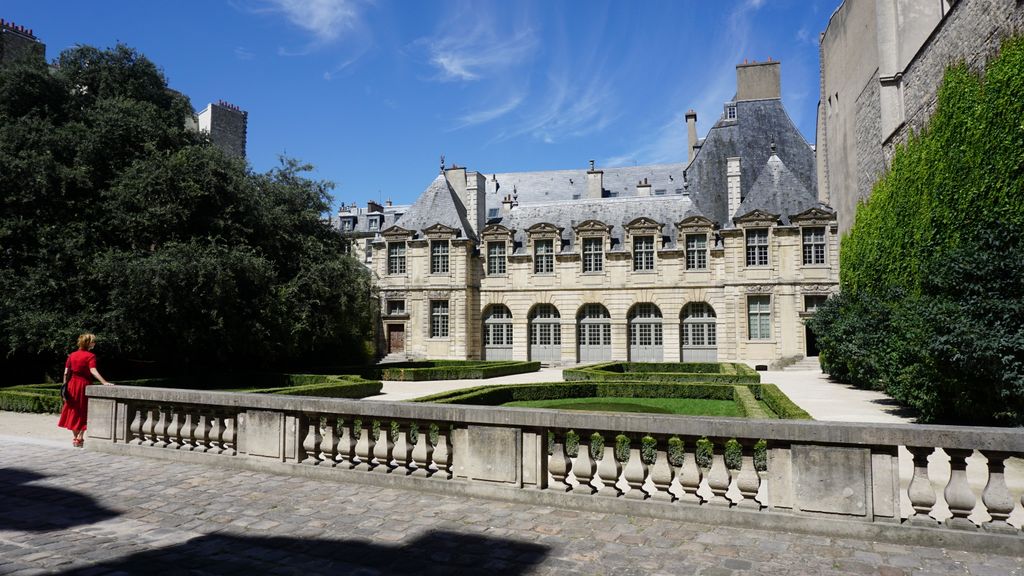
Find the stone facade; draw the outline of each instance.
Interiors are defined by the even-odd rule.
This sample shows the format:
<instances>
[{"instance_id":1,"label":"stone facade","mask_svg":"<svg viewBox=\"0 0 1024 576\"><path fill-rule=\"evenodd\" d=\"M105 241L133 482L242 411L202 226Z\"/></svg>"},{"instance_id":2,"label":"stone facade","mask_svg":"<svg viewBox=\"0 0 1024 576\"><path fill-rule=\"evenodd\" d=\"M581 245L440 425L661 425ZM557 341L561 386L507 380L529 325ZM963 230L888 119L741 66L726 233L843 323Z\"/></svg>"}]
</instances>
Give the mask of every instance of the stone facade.
<instances>
[{"instance_id":1,"label":"stone facade","mask_svg":"<svg viewBox=\"0 0 1024 576\"><path fill-rule=\"evenodd\" d=\"M196 114L196 126L199 131L208 135L211 142L229 154L242 158L246 158L247 130L247 123L248 113L237 106L223 101L208 104L206 108Z\"/></svg>"},{"instance_id":2,"label":"stone facade","mask_svg":"<svg viewBox=\"0 0 1024 576\"><path fill-rule=\"evenodd\" d=\"M867 197L898 145L905 143L911 134L921 131L934 111L943 74L948 66L963 61L978 72L997 51L1003 38L1024 32L1024 4L1016 0L846 0L835 12L821 38L821 82L817 134L817 167L819 196L838 210L840 233L850 230L858 201Z\"/></svg>"},{"instance_id":3,"label":"stone facade","mask_svg":"<svg viewBox=\"0 0 1024 576\"><path fill-rule=\"evenodd\" d=\"M816 200L813 151L792 124L780 103L777 62L738 66L738 91L689 163L638 167L487 175L447 166L403 216L374 239L372 265L380 296L385 350L410 357L465 359L530 359L555 364L617 360L652 361L734 361L763 365L816 353L803 322L837 284L838 250L836 213ZM622 182L641 176L629 190Z\"/></svg>"},{"instance_id":4,"label":"stone facade","mask_svg":"<svg viewBox=\"0 0 1024 576\"><path fill-rule=\"evenodd\" d=\"M33 53L45 57L45 44L38 40L31 29L0 19L0 66L14 61L28 54Z\"/></svg>"}]
</instances>

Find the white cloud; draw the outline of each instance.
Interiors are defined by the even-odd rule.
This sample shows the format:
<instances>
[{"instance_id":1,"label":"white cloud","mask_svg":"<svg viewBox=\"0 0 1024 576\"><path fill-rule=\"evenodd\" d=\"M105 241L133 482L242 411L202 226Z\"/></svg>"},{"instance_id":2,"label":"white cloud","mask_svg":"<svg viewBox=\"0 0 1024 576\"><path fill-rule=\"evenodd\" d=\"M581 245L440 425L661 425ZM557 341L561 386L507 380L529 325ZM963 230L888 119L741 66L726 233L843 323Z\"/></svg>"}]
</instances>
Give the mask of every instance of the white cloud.
<instances>
[{"instance_id":1,"label":"white cloud","mask_svg":"<svg viewBox=\"0 0 1024 576\"><path fill-rule=\"evenodd\" d=\"M450 130L456 130L467 127L486 123L497 119L516 109L523 102L524 96L521 94L511 96L508 100L488 109L479 110L467 113L458 118L456 125Z\"/></svg>"},{"instance_id":2,"label":"white cloud","mask_svg":"<svg viewBox=\"0 0 1024 576\"><path fill-rule=\"evenodd\" d=\"M465 35L453 34L447 30L438 37L419 41L427 47L429 63L437 69L437 74L434 79L442 81L469 81L478 80L489 73L493 73L523 63L529 59L539 45L538 38L532 29L527 28L516 31L510 36L502 37L490 26L482 22L469 28L471 32Z\"/></svg>"},{"instance_id":3,"label":"white cloud","mask_svg":"<svg viewBox=\"0 0 1024 576\"><path fill-rule=\"evenodd\" d=\"M548 89L541 100L546 103L543 107L530 113L517 124L518 129L510 135L528 134L546 143L553 143L561 139L577 137L600 131L606 127L615 119L612 87L603 74L593 74L593 80L586 84L582 84L567 76L556 76L549 78Z\"/></svg>"},{"instance_id":4,"label":"white cloud","mask_svg":"<svg viewBox=\"0 0 1024 576\"><path fill-rule=\"evenodd\" d=\"M356 0L265 0L264 8L258 11L282 12L292 24L312 34L316 41L323 43L333 42L341 37L343 33L354 28L360 21L360 2Z\"/></svg>"},{"instance_id":5,"label":"white cloud","mask_svg":"<svg viewBox=\"0 0 1024 576\"><path fill-rule=\"evenodd\" d=\"M251 60L255 58L255 54L251 51L243 47L239 46L234 49L234 54L237 59L242 60Z\"/></svg>"}]
</instances>

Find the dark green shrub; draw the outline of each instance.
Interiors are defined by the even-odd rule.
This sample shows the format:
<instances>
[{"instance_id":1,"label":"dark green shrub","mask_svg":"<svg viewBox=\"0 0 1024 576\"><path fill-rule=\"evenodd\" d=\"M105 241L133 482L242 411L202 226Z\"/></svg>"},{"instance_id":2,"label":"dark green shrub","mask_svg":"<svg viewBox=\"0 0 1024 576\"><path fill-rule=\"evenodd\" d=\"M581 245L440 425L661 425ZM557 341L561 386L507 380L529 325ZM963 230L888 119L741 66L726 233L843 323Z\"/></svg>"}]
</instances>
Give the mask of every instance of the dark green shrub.
<instances>
[{"instance_id":1,"label":"dark green shrub","mask_svg":"<svg viewBox=\"0 0 1024 576\"><path fill-rule=\"evenodd\" d=\"M801 419L808 420L812 419L808 413L794 403L774 384L763 384L759 386L764 404L770 408L778 418L785 419Z\"/></svg>"},{"instance_id":2,"label":"dark green shrub","mask_svg":"<svg viewBox=\"0 0 1024 576\"><path fill-rule=\"evenodd\" d=\"M419 437L419 427L417 422L411 422L408 433L408 439L409 443L413 445L417 444Z\"/></svg>"},{"instance_id":3,"label":"dark green shrub","mask_svg":"<svg viewBox=\"0 0 1024 576\"><path fill-rule=\"evenodd\" d=\"M702 437L696 441L695 458L696 465L701 468L710 468L713 460L713 451L714 447L713 442L706 437Z\"/></svg>"},{"instance_id":4,"label":"dark green shrub","mask_svg":"<svg viewBox=\"0 0 1024 576\"><path fill-rule=\"evenodd\" d=\"M354 419L353 422L353 437L357 439L361 438L362 431L362 427L363 423L361 419Z\"/></svg>"},{"instance_id":5,"label":"dark green shrub","mask_svg":"<svg viewBox=\"0 0 1024 576\"><path fill-rule=\"evenodd\" d=\"M436 447L439 441L439 426L435 423L431 423L428 428L428 441L431 446ZM551 453L549 450L549 454Z\"/></svg>"},{"instance_id":6,"label":"dark green shrub","mask_svg":"<svg viewBox=\"0 0 1024 576\"><path fill-rule=\"evenodd\" d=\"M368 377L378 378L384 380L403 381L445 380L458 379L482 379L537 371L540 367L540 362L512 361L455 361L435 360L422 362L390 364L385 366L362 369L360 373Z\"/></svg>"},{"instance_id":7,"label":"dark green shrub","mask_svg":"<svg viewBox=\"0 0 1024 576\"><path fill-rule=\"evenodd\" d=\"M765 439L760 439L755 444L753 450L753 462L755 470L759 472L767 471L767 443Z\"/></svg>"},{"instance_id":8,"label":"dark green shrub","mask_svg":"<svg viewBox=\"0 0 1024 576\"><path fill-rule=\"evenodd\" d=\"M742 466L742 445L734 438L727 440L724 446L724 458L727 469L734 470L739 470Z\"/></svg>"},{"instance_id":9,"label":"dark green shrub","mask_svg":"<svg viewBox=\"0 0 1024 576\"><path fill-rule=\"evenodd\" d=\"M615 444L613 454L616 461L623 464L628 462L630 454L630 440L628 436L620 434L615 437Z\"/></svg>"},{"instance_id":10,"label":"dark green shrub","mask_svg":"<svg viewBox=\"0 0 1024 576\"><path fill-rule=\"evenodd\" d=\"M589 449L591 458L595 461L601 461L604 456L604 451L605 445L603 436L597 432L593 432L590 437L590 442Z\"/></svg>"},{"instance_id":11,"label":"dark green shrub","mask_svg":"<svg viewBox=\"0 0 1024 576\"><path fill-rule=\"evenodd\" d=\"M371 422L370 437L374 442L379 441L380 437L381 428L381 424L379 420L374 420Z\"/></svg>"},{"instance_id":12,"label":"dark green shrub","mask_svg":"<svg viewBox=\"0 0 1024 576\"><path fill-rule=\"evenodd\" d=\"M547 454L550 456L554 454L555 438L555 434L553 430L548 430L547 435Z\"/></svg>"},{"instance_id":13,"label":"dark green shrub","mask_svg":"<svg viewBox=\"0 0 1024 576\"><path fill-rule=\"evenodd\" d=\"M573 458L577 457L579 452L579 435L574 430L570 430L566 433L565 440L565 452L566 456Z\"/></svg>"},{"instance_id":14,"label":"dark green shrub","mask_svg":"<svg viewBox=\"0 0 1024 576\"><path fill-rule=\"evenodd\" d=\"M683 465L685 456L685 445L683 440L676 436L674 436L669 438L667 445L667 460L672 467L677 468Z\"/></svg>"},{"instance_id":15,"label":"dark green shrub","mask_svg":"<svg viewBox=\"0 0 1024 576\"><path fill-rule=\"evenodd\" d=\"M741 384L756 383L760 381L760 375L744 365L725 363L721 364L681 363L625 363L617 362L592 365L581 368L563 370L563 378L567 381L601 381L605 382L624 381L677 382L681 383L692 382L726 384Z\"/></svg>"},{"instance_id":16,"label":"dark green shrub","mask_svg":"<svg viewBox=\"0 0 1024 576\"><path fill-rule=\"evenodd\" d=\"M646 434L641 440L640 456L643 463L649 466L655 464L657 457L657 443L656 439Z\"/></svg>"}]
</instances>

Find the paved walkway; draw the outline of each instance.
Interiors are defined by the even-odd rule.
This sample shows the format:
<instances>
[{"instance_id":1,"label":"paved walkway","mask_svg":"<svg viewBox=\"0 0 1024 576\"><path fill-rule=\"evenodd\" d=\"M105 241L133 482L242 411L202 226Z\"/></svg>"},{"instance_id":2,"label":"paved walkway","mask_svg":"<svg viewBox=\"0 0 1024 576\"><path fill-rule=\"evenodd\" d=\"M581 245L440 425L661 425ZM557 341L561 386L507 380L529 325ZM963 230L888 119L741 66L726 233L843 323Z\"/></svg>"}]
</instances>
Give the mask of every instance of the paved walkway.
<instances>
[{"instance_id":1,"label":"paved walkway","mask_svg":"<svg viewBox=\"0 0 1024 576\"><path fill-rule=\"evenodd\" d=\"M375 400L407 400L448 391L487 385L533 383L546 382L559 382L563 380L561 368L543 368L536 372L496 377L483 380L479 379L447 380L409 382L405 381L383 381L382 395L369 398Z\"/></svg>"},{"instance_id":2,"label":"paved walkway","mask_svg":"<svg viewBox=\"0 0 1024 576\"><path fill-rule=\"evenodd\" d=\"M966 574L1009 576L1024 574L1020 558L744 529L574 511L238 471L140 458L132 458L6 439L0 440L0 574L58 573L76 575L112 573L129 574L574 574L771 575L875 574L886 576L918 574Z\"/></svg>"},{"instance_id":3,"label":"paved walkway","mask_svg":"<svg viewBox=\"0 0 1024 576\"><path fill-rule=\"evenodd\" d=\"M761 373L762 382L775 384L792 400L817 420L889 423L913 423L914 419L912 412L899 406L889 397L882 392L859 389L852 386L831 381L819 369L804 371L770 371Z\"/></svg>"}]
</instances>

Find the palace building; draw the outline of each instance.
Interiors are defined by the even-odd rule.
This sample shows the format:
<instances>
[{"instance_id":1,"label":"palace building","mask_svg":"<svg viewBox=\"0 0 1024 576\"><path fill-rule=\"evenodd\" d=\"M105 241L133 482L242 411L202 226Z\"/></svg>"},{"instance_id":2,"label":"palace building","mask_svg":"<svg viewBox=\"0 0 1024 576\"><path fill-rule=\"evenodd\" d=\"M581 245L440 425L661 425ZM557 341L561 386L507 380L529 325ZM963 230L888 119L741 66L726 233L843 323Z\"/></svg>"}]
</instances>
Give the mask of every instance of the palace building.
<instances>
[{"instance_id":1,"label":"palace building","mask_svg":"<svg viewBox=\"0 0 1024 576\"><path fill-rule=\"evenodd\" d=\"M697 138L696 113L686 114L689 151L687 162L603 169L591 162L589 169L489 174L446 165L418 199L373 238L371 264L380 295L383 347L393 357L463 359L528 359L556 365L617 360L646 361L737 361L766 366L817 353L805 321L838 285L837 218L834 210L818 201L815 152L793 124L781 102L780 63L770 61L737 66L737 94L702 141Z\"/></svg>"}]
</instances>

